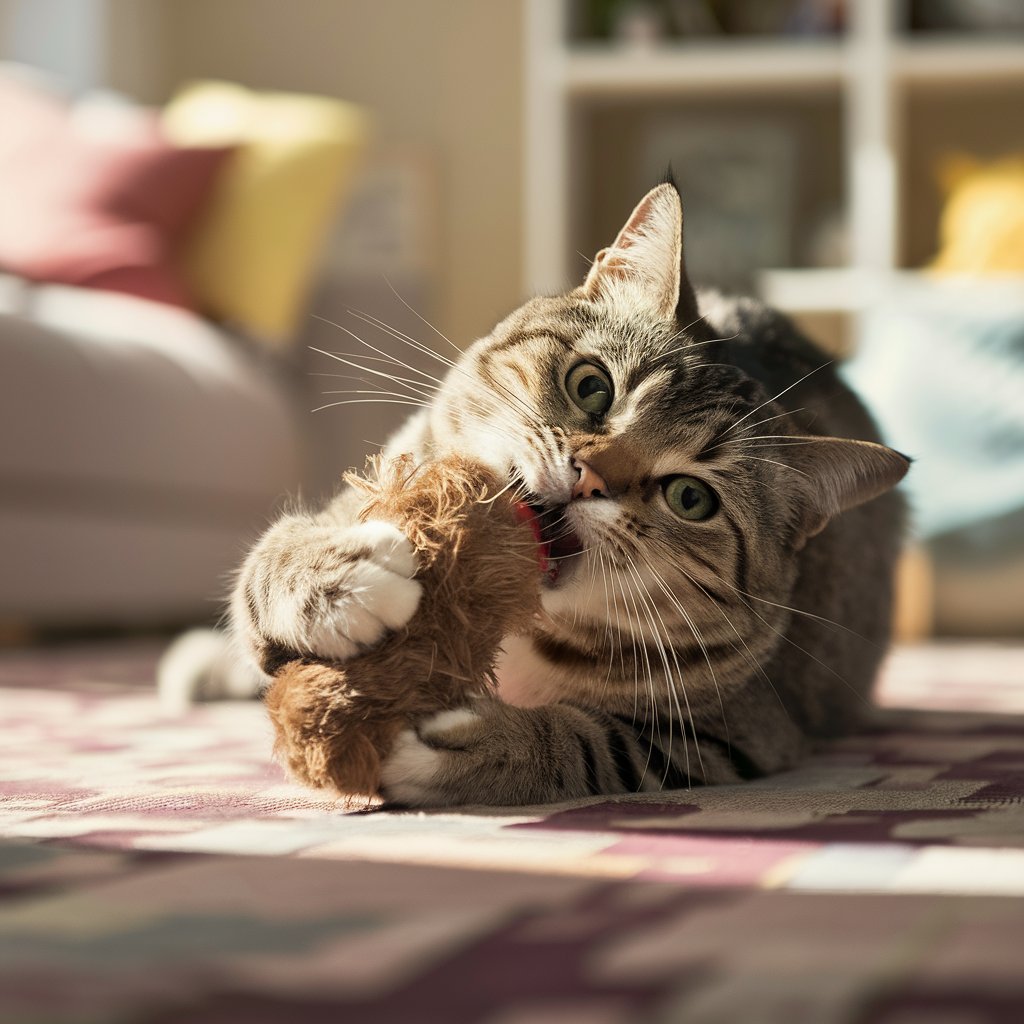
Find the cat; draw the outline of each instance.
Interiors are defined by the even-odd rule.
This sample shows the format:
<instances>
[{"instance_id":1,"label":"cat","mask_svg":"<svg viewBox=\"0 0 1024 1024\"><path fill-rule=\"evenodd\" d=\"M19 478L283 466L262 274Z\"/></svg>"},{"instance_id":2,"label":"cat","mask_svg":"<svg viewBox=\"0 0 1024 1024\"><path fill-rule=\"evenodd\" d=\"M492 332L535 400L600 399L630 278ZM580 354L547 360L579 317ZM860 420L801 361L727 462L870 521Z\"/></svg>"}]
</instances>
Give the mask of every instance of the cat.
<instances>
[{"instance_id":1,"label":"cat","mask_svg":"<svg viewBox=\"0 0 1024 1024\"><path fill-rule=\"evenodd\" d=\"M880 443L870 417L826 356L783 316L755 301L695 291L685 274L680 193L668 182L645 195L611 246L598 253L582 285L562 296L533 298L467 349L385 451L425 458L451 450L477 458L528 494L552 546L552 570L545 579L542 617L531 635L508 638L499 666L500 695L429 717L404 733L383 767L383 796L394 804L414 806L537 804L593 796L736 782L792 767L818 741L854 729L888 640L894 566L900 546L902 507L895 486L908 470L909 459ZM356 496L344 492L321 511L285 515L268 530L245 559L231 601L232 629L241 648L267 673L298 653L340 662L400 631L421 598L415 555L405 537L389 523L356 521Z\"/></svg>"}]
</instances>

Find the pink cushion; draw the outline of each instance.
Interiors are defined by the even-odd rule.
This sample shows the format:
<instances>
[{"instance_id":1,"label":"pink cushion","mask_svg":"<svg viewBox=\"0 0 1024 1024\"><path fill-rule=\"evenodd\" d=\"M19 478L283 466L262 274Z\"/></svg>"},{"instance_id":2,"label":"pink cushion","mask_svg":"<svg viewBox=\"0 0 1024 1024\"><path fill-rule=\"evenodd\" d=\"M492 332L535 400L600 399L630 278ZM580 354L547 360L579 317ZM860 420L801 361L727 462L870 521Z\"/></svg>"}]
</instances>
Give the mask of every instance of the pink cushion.
<instances>
[{"instance_id":1,"label":"pink cushion","mask_svg":"<svg viewBox=\"0 0 1024 1024\"><path fill-rule=\"evenodd\" d=\"M114 138L92 136L77 123L71 109L58 99L18 81L0 81L0 267L32 280L109 289L180 306L193 305L174 263L178 249L198 214L231 150L225 147L175 147L162 136L156 117L140 113Z\"/></svg>"}]
</instances>

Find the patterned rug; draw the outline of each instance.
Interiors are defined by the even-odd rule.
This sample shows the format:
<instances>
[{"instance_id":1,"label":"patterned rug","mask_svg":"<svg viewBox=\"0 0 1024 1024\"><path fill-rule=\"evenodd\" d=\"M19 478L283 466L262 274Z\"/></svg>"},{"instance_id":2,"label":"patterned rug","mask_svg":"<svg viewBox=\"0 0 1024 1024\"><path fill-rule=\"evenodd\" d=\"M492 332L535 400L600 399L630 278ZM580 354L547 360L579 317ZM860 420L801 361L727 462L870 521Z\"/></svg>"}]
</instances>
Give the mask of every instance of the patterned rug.
<instances>
[{"instance_id":1,"label":"patterned rug","mask_svg":"<svg viewBox=\"0 0 1024 1024\"><path fill-rule=\"evenodd\" d=\"M162 714L151 689L157 647L123 644L0 654L0 1019L16 1021L276 1021L603 1022L662 1021L883 1022L1024 1021L1024 647L963 645L903 649L891 657L879 687L881 709L869 731L822 752L797 770L752 784L547 807L432 813L349 811L289 784L269 759L270 729L258 704L208 705L174 717Z\"/></svg>"}]
</instances>

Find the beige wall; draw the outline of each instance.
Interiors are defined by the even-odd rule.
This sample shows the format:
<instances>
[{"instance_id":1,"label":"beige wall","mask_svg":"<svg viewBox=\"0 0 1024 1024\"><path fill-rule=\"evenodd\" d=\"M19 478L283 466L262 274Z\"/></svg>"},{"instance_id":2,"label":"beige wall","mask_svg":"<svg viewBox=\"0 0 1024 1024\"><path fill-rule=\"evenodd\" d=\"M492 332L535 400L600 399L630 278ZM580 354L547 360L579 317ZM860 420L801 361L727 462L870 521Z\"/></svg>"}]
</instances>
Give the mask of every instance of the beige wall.
<instances>
[{"instance_id":1,"label":"beige wall","mask_svg":"<svg viewBox=\"0 0 1024 1024\"><path fill-rule=\"evenodd\" d=\"M442 330L463 345L488 330L497 319L520 301L521 115L521 0L162 0L158 15L147 28L159 51L154 62L166 95L181 79L204 76L226 77L254 87L311 91L354 100L374 111L380 144L413 143L430 149L438 166L438 298L435 314ZM124 44L115 48L123 65L129 56Z\"/></svg>"}]
</instances>

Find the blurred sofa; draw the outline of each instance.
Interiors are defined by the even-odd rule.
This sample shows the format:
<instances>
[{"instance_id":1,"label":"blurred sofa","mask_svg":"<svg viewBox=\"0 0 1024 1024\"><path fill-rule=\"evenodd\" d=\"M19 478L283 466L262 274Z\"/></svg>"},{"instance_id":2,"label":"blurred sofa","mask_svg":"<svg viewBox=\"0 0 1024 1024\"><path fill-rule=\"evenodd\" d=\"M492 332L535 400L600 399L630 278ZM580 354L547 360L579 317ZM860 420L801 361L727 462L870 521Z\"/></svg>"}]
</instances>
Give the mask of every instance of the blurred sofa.
<instances>
[{"instance_id":1,"label":"blurred sofa","mask_svg":"<svg viewBox=\"0 0 1024 1024\"><path fill-rule=\"evenodd\" d=\"M303 448L288 377L245 343L191 312L135 297L77 287L34 284L10 275L0 275L0 574L0 620L54 626L177 622L212 615L243 545L285 494L294 492L303 476Z\"/></svg>"},{"instance_id":2,"label":"blurred sofa","mask_svg":"<svg viewBox=\"0 0 1024 1024\"><path fill-rule=\"evenodd\" d=\"M163 111L143 110L122 97L69 94L53 81L24 68L0 68L0 352L0 626L67 627L167 625L215 618L244 548L277 507L307 480L310 447L301 425L303 386L296 343L308 319L307 305L324 242L346 194L365 138L365 116L353 105L323 97L257 93L221 81L188 85Z\"/></svg>"}]
</instances>

